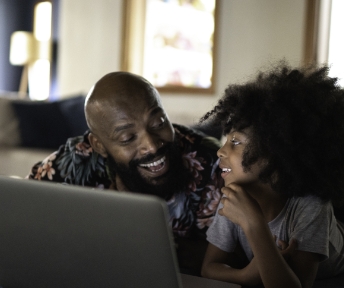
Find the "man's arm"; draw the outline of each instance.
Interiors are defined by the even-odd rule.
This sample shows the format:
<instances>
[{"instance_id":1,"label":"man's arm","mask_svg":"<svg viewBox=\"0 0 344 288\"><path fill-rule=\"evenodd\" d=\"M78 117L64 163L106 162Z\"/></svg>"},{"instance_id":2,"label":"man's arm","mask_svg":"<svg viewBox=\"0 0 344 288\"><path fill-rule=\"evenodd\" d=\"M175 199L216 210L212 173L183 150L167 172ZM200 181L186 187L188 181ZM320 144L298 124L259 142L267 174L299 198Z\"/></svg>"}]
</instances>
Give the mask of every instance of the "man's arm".
<instances>
[{"instance_id":1,"label":"man's arm","mask_svg":"<svg viewBox=\"0 0 344 288\"><path fill-rule=\"evenodd\" d=\"M104 159L97 153L92 150L87 138L87 132L85 135L71 138L68 139L65 145L60 146L59 150L50 155L42 161L35 164L31 170L31 173L26 177L27 179L42 180L86 186L108 188L111 183L107 176Z\"/></svg>"},{"instance_id":2,"label":"man's arm","mask_svg":"<svg viewBox=\"0 0 344 288\"><path fill-rule=\"evenodd\" d=\"M41 180L59 182L63 182L63 179L57 179L61 175L58 173L56 173L56 166L55 162L57 157L59 153L59 151L55 151L43 160L39 162L36 163L31 169L30 173L25 177L26 179L35 180Z\"/></svg>"}]
</instances>

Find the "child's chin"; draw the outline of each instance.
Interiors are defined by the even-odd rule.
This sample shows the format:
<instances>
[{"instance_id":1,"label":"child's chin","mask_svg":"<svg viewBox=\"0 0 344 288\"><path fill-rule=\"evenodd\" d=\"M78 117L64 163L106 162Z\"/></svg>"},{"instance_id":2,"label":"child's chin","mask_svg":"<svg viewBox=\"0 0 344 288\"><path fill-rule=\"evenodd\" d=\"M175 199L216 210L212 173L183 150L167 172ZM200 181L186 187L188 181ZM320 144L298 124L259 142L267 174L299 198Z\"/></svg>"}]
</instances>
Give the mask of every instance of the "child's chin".
<instances>
[{"instance_id":1,"label":"child's chin","mask_svg":"<svg viewBox=\"0 0 344 288\"><path fill-rule=\"evenodd\" d=\"M225 181L225 187L227 187L234 182L232 181Z\"/></svg>"}]
</instances>

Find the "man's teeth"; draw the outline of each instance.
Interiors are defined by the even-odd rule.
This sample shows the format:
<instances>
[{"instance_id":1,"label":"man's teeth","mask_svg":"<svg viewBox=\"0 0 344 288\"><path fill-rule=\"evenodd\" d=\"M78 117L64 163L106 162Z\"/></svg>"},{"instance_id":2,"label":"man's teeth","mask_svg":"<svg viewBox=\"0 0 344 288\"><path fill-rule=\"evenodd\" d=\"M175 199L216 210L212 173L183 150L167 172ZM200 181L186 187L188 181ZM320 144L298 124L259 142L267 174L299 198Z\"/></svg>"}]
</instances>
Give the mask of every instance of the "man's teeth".
<instances>
[{"instance_id":1,"label":"man's teeth","mask_svg":"<svg viewBox=\"0 0 344 288\"><path fill-rule=\"evenodd\" d=\"M232 169L228 168L222 168L222 172L231 172Z\"/></svg>"},{"instance_id":2,"label":"man's teeth","mask_svg":"<svg viewBox=\"0 0 344 288\"><path fill-rule=\"evenodd\" d=\"M140 167L150 167L157 166L165 161L166 157L165 159L165 156L163 157L159 160L151 163L145 164L139 164Z\"/></svg>"}]
</instances>

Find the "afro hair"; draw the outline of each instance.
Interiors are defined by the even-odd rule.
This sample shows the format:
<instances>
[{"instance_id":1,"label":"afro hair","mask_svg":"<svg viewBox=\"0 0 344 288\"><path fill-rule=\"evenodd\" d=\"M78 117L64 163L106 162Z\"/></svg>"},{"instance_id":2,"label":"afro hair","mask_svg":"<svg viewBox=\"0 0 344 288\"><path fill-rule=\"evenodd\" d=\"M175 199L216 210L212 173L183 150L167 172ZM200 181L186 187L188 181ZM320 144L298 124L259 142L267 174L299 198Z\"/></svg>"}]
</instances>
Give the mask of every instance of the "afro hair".
<instances>
[{"instance_id":1,"label":"afro hair","mask_svg":"<svg viewBox=\"0 0 344 288\"><path fill-rule=\"evenodd\" d=\"M329 68L325 66L318 67L314 66L298 68L292 68L284 62L279 62L277 66L266 72L259 72L255 79L244 84L236 85L229 85L215 107L201 118L200 122L211 121L212 125L221 126L225 135L232 130L239 131L249 127L251 132L249 145L245 148L242 165L247 170L260 159L264 159L266 164L259 175L262 182L269 183L275 191L289 197L297 196L314 195L326 201L331 200L335 203L342 203L344 192L344 92L337 83L337 78L328 77Z\"/></svg>"}]
</instances>

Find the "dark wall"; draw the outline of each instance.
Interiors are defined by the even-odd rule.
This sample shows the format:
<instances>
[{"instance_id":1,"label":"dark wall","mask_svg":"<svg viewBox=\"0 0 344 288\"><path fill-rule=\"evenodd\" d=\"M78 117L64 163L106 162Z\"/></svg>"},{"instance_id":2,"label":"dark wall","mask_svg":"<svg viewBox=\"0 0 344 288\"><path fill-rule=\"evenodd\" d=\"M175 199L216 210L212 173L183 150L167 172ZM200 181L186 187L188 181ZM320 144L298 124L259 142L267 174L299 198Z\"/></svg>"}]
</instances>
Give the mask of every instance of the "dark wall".
<instances>
[{"instance_id":1,"label":"dark wall","mask_svg":"<svg viewBox=\"0 0 344 288\"><path fill-rule=\"evenodd\" d=\"M37 0L0 0L0 90L11 91L18 91L19 87L22 68L21 66L12 66L9 61L10 41L11 34L15 31L33 31L33 20L34 6Z\"/></svg>"}]
</instances>

